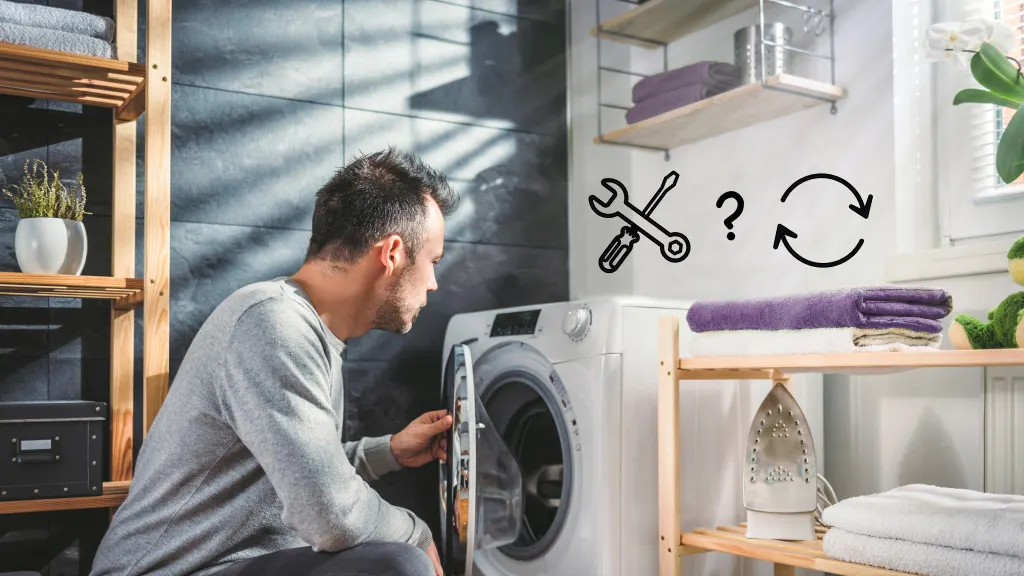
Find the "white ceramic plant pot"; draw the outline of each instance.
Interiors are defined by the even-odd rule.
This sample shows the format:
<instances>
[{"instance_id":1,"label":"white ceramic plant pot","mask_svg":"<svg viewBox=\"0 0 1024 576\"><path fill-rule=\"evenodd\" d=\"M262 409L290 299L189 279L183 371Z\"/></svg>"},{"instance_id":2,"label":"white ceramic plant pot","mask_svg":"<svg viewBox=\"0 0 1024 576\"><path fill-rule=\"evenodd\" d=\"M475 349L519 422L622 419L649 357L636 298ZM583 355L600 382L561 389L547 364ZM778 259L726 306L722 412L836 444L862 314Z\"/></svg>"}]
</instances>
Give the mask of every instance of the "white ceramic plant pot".
<instances>
[{"instance_id":1,"label":"white ceramic plant pot","mask_svg":"<svg viewBox=\"0 0 1024 576\"><path fill-rule=\"evenodd\" d=\"M83 222L44 217L22 219L18 222L15 239L15 249L17 261L22 272L32 274L56 274L79 275L83 269L87 253L87 237Z\"/></svg>"},{"instance_id":2,"label":"white ceramic plant pot","mask_svg":"<svg viewBox=\"0 0 1024 576\"><path fill-rule=\"evenodd\" d=\"M87 236L85 227L82 222L73 220L64 220L67 231L67 254L63 265L58 273L70 275L80 275L84 267L86 260L88 248Z\"/></svg>"}]
</instances>

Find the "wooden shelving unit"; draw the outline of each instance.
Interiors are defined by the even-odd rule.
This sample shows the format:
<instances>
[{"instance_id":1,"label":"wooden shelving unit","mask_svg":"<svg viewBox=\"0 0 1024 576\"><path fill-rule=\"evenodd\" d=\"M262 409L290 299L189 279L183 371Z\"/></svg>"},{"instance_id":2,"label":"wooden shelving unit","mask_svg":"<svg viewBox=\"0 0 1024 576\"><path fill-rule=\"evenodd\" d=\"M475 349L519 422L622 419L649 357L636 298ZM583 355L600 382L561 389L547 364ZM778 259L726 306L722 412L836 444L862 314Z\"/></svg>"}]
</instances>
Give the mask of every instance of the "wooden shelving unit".
<instances>
[{"instance_id":1,"label":"wooden shelving unit","mask_svg":"<svg viewBox=\"0 0 1024 576\"><path fill-rule=\"evenodd\" d=\"M654 49L758 6L758 0L650 0L616 17L604 21L601 25L600 37L650 49ZM591 29L591 34L595 36L600 35L596 27Z\"/></svg>"},{"instance_id":2,"label":"wooden shelving unit","mask_svg":"<svg viewBox=\"0 0 1024 576\"><path fill-rule=\"evenodd\" d=\"M805 372L865 374L890 373L925 368L987 366L1024 366L1024 349L952 351L942 350L919 352L868 352L860 353L679 358L679 318L674 316L659 318L658 351L658 450L659 576L681 576L680 556L714 551L774 562L776 576L792 575L795 568L805 568L844 576L909 576L905 573L832 559L822 550L821 539L827 528L818 526L816 541L782 541L745 538L745 524L680 532L681 519L679 429L679 381L684 380L745 380L764 379L789 385L789 374Z\"/></svg>"},{"instance_id":3,"label":"wooden shelving unit","mask_svg":"<svg viewBox=\"0 0 1024 576\"><path fill-rule=\"evenodd\" d=\"M681 535L681 554L684 555L714 551L769 561L776 564L776 574L788 572L792 575L792 568L803 568L843 576L914 576L907 573L840 561L830 558L822 551L821 539L825 530L818 530L816 541L788 541L749 539L745 537L745 523L737 526L720 526L714 529L698 529Z\"/></svg>"},{"instance_id":4,"label":"wooden shelving unit","mask_svg":"<svg viewBox=\"0 0 1024 576\"><path fill-rule=\"evenodd\" d=\"M26 296L87 298L112 300L115 309L129 309L142 302L144 290L144 283L141 279L85 276L42 275L5 272L0 272L0 294Z\"/></svg>"},{"instance_id":5,"label":"wooden shelving unit","mask_svg":"<svg viewBox=\"0 0 1024 576\"><path fill-rule=\"evenodd\" d=\"M119 506L126 499L130 484L128 480L118 482L103 482L103 495L97 496L45 499L0 502L0 514L14 514L30 512L42 512L72 510L96 508L111 508Z\"/></svg>"},{"instance_id":6,"label":"wooden shelving unit","mask_svg":"<svg viewBox=\"0 0 1024 576\"><path fill-rule=\"evenodd\" d=\"M729 91L659 115L594 138L595 143L608 142L664 149L672 149L682 145L706 139L721 134L792 114L809 108L827 104L831 101L845 98L846 90L832 85L790 75L777 75L766 78L767 88L758 83L744 85Z\"/></svg>"},{"instance_id":7,"label":"wooden shelving unit","mask_svg":"<svg viewBox=\"0 0 1024 576\"><path fill-rule=\"evenodd\" d=\"M94 106L113 108L117 117L123 121L135 120L143 112L146 71L144 66L137 63L61 52L0 42L0 92L20 96L70 102Z\"/></svg>"},{"instance_id":8,"label":"wooden shelving unit","mask_svg":"<svg viewBox=\"0 0 1024 576\"><path fill-rule=\"evenodd\" d=\"M104 483L102 496L12 501L0 500L0 514L117 507L126 499L133 473L134 433L134 332L135 308L143 306L143 433L149 429L167 393L169 376L170 152L171 0L146 0L146 64L135 62L137 47L138 0L115 0L116 43L120 60L91 57L0 43L0 93L76 103L110 109L113 135L113 163L111 273L109 277L0 273L0 294L105 299L111 301L111 330L109 428L111 436L110 481ZM144 253L143 278L136 278L135 264L137 119L145 120Z\"/></svg>"}]
</instances>

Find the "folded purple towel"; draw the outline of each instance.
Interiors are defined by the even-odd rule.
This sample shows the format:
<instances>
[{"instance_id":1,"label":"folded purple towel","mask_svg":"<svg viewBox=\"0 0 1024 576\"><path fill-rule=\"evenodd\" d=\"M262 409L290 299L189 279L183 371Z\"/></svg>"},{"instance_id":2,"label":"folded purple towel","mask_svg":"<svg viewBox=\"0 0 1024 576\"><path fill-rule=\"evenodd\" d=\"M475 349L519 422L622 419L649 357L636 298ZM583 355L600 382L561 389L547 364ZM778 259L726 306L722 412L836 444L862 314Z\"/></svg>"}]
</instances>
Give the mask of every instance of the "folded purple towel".
<instances>
[{"instance_id":1,"label":"folded purple towel","mask_svg":"<svg viewBox=\"0 0 1024 576\"><path fill-rule=\"evenodd\" d=\"M700 85L691 85L657 95L635 105L626 112L627 123L632 124L699 101L725 92L731 88Z\"/></svg>"},{"instance_id":2,"label":"folded purple towel","mask_svg":"<svg viewBox=\"0 0 1024 576\"><path fill-rule=\"evenodd\" d=\"M658 95L688 86L701 85L713 88L719 88L723 91L738 86L741 79L740 69L731 63L708 61L700 62L645 78L634 85L632 92L633 103L639 103Z\"/></svg>"},{"instance_id":3,"label":"folded purple towel","mask_svg":"<svg viewBox=\"0 0 1024 576\"><path fill-rule=\"evenodd\" d=\"M952 298L947 292L937 289L891 286L845 288L831 291L770 298L695 302L688 311L687 322L693 332L703 332L721 330L790 330L838 327L871 328L901 328L934 334L942 331L940 320L952 311Z\"/></svg>"}]
</instances>

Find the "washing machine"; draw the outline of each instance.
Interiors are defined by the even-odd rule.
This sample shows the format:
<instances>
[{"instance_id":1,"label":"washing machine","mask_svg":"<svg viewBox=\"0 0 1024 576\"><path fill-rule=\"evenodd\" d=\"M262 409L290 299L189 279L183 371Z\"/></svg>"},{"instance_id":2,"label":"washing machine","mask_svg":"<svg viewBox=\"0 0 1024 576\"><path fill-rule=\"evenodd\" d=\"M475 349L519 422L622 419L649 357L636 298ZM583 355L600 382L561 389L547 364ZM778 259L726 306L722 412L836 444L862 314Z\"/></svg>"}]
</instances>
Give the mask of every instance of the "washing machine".
<instances>
[{"instance_id":1,"label":"washing machine","mask_svg":"<svg viewBox=\"0 0 1024 576\"><path fill-rule=\"evenodd\" d=\"M686 302L614 296L461 314L450 319L445 338L443 402L454 416L447 464L441 467L441 556L448 574L463 576L523 576L546 575L627 576L657 573L657 431L657 318L670 314L679 317L681 354L686 345Z\"/></svg>"}]
</instances>

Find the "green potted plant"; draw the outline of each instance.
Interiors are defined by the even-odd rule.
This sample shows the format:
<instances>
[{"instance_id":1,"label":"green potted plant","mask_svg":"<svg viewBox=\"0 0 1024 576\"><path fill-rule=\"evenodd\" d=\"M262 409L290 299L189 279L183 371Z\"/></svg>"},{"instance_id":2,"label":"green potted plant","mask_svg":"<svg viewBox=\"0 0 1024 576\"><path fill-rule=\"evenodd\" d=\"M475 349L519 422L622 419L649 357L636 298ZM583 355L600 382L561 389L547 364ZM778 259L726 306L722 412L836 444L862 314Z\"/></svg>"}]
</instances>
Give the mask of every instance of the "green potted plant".
<instances>
[{"instance_id":1,"label":"green potted plant","mask_svg":"<svg viewBox=\"0 0 1024 576\"><path fill-rule=\"evenodd\" d=\"M26 161L23 175L20 182L3 186L2 193L12 201L20 214L15 236L15 253L21 272L32 274L56 274L79 275L84 267L87 253L87 235L82 221L85 213L86 192L81 172L77 176L73 188L78 190L69 190L60 179L59 171L50 171L44 161Z\"/></svg>"},{"instance_id":2,"label":"green potted plant","mask_svg":"<svg viewBox=\"0 0 1024 576\"><path fill-rule=\"evenodd\" d=\"M970 70L971 75L981 87L960 90L953 98L953 105L970 104L989 104L1009 108L1014 111L1011 119L999 138L996 153L996 171L1001 181L1006 184L1013 182L1024 173L1024 114L1019 113L1024 103L1024 78L1020 62L1008 55L1013 42L1013 32L1008 26L996 21L977 18L961 22L945 22L932 25L928 31L928 45L930 57L937 60L955 59Z\"/></svg>"}]
</instances>

